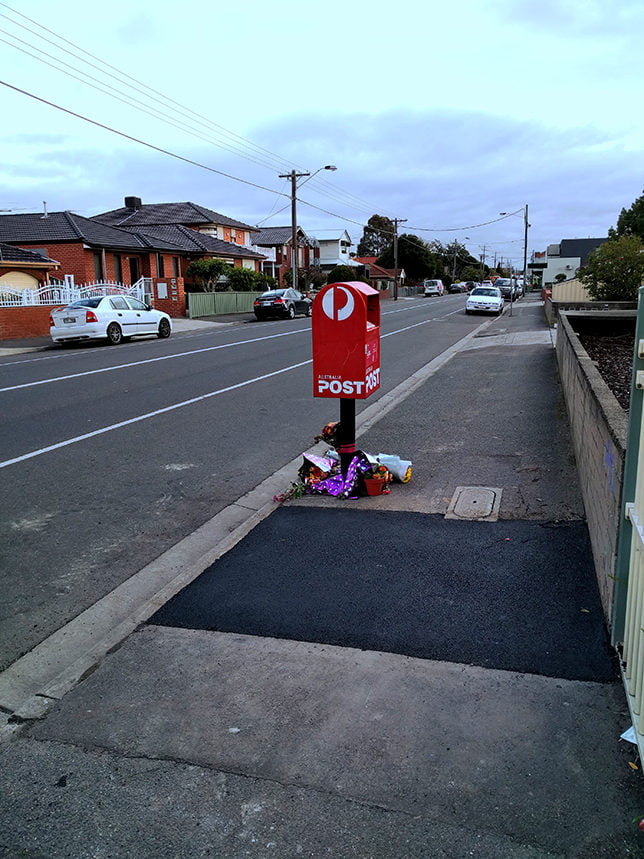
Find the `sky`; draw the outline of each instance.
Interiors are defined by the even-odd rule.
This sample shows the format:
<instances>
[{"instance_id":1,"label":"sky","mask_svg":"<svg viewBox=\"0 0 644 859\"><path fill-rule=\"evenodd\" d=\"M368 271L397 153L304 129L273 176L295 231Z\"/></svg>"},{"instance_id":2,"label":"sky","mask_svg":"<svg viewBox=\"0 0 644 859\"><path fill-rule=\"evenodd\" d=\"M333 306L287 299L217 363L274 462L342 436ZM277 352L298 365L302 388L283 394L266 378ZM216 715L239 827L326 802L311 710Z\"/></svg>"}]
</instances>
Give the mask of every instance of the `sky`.
<instances>
[{"instance_id":1,"label":"sky","mask_svg":"<svg viewBox=\"0 0 644 859\"><path fill-rule=\"evenodd\" d=\"M324 5L280 0L187 0L116 0L100 5L75 0L0 1L0 163L0 212L72 211L88 216L122 206L124 196L140 196L144 203L192 201L251 225L290 225L290 181L279 176L293 170L317 175L298 179L297 221L308 234L346 230L356 245L373 213L400 219L399 232L448 243L458 238L476 258L511 260L522 268L526 206L528 215L528 255L562 239L606 236L621 211L644 192L644 77L640 52L644 39L644 3L639 0L412 0L400 5L373 0L325 0Z\"/></svg>"}]
</instances>

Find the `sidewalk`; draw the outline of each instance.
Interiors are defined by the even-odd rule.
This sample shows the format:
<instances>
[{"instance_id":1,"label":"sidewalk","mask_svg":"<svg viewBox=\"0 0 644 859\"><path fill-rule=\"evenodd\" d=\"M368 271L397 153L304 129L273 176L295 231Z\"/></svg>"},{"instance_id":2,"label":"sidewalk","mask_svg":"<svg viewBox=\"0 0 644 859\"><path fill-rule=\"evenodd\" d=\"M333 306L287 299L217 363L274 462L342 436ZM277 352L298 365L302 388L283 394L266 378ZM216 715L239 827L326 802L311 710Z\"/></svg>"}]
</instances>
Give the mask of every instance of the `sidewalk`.
<instances>
[{"instance_id":1,"label":"sidewalk","mask_svg":"<svg viewBox=\"0 0 644 859\"><path fill-rule=\"evenodd\" d=\"M394 486L390 495L351 501L307 497L279 508L129 637L43 719L26 725L18 736L0 748L3 788L0 800L0 855L52 857L435 857L643 857L644 838L631 819L644 812L644 789L633 746L618 739L630 724L623 688L605 633L550 333L540 303L527 296L474 340L357 440L364 451L397 453L414 461L413 483ZM491 488L499 499L497 522L445 518L458 487Z\"/></svg>"}]
</instances>

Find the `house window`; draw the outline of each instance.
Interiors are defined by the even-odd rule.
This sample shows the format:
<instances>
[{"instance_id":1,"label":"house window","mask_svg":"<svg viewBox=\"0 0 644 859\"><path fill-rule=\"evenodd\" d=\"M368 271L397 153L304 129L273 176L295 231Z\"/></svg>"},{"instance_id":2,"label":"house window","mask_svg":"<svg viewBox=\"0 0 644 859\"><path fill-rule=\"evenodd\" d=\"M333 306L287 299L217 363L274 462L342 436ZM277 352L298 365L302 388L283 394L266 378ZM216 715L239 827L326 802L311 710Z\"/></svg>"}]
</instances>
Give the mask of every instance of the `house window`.
<instances>
[{"instance_id":1,"label":"house window","mask_svg":"<svg viewBox=\"0 0 644 859\"><path fill-rule=\"evenodd\" d=\"M159 253L156 254L157 276L160 277L164 277L164 262L163 255Z\"/></svg>"},{"instance_id":2,"label":"house window","mask_svg":"<svg viewBox=\"0 0 644 859\"><path fill-rule=\"evenodd\" d=\"M95 252L93 255L94 272L95 280L100 281L103 279L102 264L102 256L100 252Z\"/></svg>"},{"instance_id":3,"label":"house window","mask_svg":"<svg viewBox=\"0 0 644 859\"><path fill-rule=\"evenodd\" d=\"M115 279L118 283L122 283L122 269L121 258L119 254L114 254L113 257L114 269L114 273Z\"/></svg>"},{"instance_id":4,"label":"house window","mask_svg":"<svg viewBox=\"0 0 644 859\"><path fill-rule=\"evenodd\" d=\"M179 277L179 258L175 256L173 257L172 258L172 263L173 277Z\"/></svg>"}]
</instances>

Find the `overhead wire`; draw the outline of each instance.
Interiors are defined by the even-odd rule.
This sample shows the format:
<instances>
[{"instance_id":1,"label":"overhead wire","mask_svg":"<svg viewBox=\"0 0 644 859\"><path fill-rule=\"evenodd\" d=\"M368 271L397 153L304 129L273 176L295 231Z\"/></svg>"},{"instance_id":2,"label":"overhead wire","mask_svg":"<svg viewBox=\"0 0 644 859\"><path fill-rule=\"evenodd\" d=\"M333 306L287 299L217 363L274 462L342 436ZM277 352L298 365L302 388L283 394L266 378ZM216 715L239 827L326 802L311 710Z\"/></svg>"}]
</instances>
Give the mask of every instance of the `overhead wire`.
<instances>
[{"instance_id":1,"label":"overhead wire","mask_svg":"<svg viewBox=\"0 0 644 859\"><path fill-rule=\"evenodd\" d=\"M96 90L202 140L269 169L282 169L285 162L281 157L189 109L167 96L99 58L67 39L19 12L0 0L0 5L81 52L85 55L102 63L103 67L83 61L103 74L165 106L171 102L180 116L193 117L216 129L216 133L227 136L245 147L248 151L205 136L192 126L186 129L185 122L178 124L140 100L40 49L4 29L0 31L53 60L55 65L7 40L0 40L17 50ZM14 90L127 139L191 164L278 196L288 197L288 195L211 167L130 135L7 83L1 82ZM361 198L321 180L313 180L311 184L317 191L342 204L366 213L374 208ZM453 232L470 230L489 225L520 213L524 209L520 209L489 221L461 227L408 227L408 229L423 232ZM6 15L0 12L1 17L79 60L79 56ZM363 228L367 225L304 200L299 200L304 205ZM103 66L112 69L122 80L110 73L105 73ZM79 73L82 77L65 70L62 66ZM286 206L261 221L285 210ZM320 185L328 185L331 190L321 189ZM128 80L140 85L134 87ZM264 158L260 153L265 153L268 158Z\"/></svg>"}]
</instances>

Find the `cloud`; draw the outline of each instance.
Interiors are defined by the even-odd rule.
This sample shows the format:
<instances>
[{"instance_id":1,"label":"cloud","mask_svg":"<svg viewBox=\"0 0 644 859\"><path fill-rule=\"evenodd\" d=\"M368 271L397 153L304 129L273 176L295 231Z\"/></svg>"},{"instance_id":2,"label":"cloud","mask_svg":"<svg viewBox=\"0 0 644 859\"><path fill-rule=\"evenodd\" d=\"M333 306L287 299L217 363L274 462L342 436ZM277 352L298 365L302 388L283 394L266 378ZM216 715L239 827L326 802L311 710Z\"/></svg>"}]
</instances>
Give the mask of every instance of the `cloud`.
<instances>
[{"instance_id":1,"label":"cloud","mask_svg":"<svg viewBox=\"0 0 644 859\"><path fill-rule=\"evenodd\" d=\"M256 127L248 136L271 152L278 152L305 170L313 171L325 164L336 164L337 173L322 172L299 188L298 221L307 230L344 226L356 242L362 236L362 227L373 213L408 219L401 229L421 235L425 240L470 236L473 244L496 246L506 254L521 255L523 238L522 216L512 217L486 227L475 226L530 205L530 248L540 249L565 237L604 236L624 206L628 207L641 192L642 147L627 151L617 136L590 126L564 130L538 122L474 112L392 110L378 116L359 112L340 115L316 112L282 119ZM135 145L119 144L111 149L73 148L71 137L67 146L47 145L23 161L12 159L15 182L7 182L7 194L33 212L45 198L50 210L71 209L87 216L120 206L126 195L140 196L144 203L192 200L249 224L259 223L276 210L286 209L265 222L269 225L290 223L289 185L277 176L288 169L280 160L271 170L213 147L175 147L182 155L273 190L256 189Z\"/></svg>"}]
</instances>

